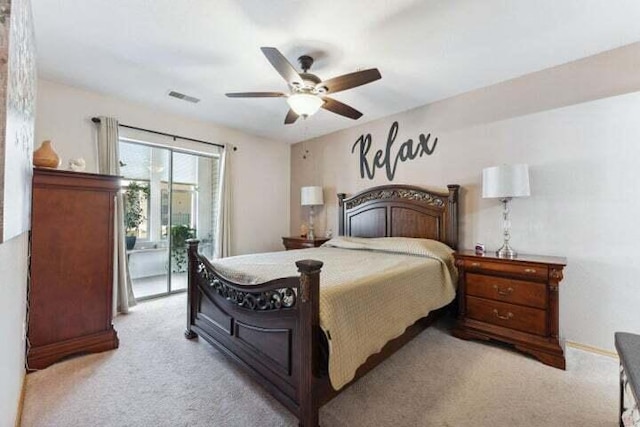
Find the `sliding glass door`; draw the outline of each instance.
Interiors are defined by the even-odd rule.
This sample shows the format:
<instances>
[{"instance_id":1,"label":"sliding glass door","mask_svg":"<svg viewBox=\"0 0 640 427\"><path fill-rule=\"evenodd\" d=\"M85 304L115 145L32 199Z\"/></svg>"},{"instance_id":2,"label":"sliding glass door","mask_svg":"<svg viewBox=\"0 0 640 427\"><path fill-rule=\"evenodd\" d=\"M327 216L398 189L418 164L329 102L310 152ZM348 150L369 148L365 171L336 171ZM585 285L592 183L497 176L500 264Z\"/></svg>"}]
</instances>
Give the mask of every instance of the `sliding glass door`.
<instances>
[{"instance_id":1,"label":"sliding glass door","mask_svg":"<svg viewBox=\"0 0 640 427\"><path fill-rule=\"evenodd\" d=\"M185 290L187 285L187 262L186 239L197 238L201 240L201 251L208 256L213 256L213 244L215 236L218 200L219 160L218 156L152 145L137 141L120 140L120 157L125 207L125 221L129 237L129 245L127 249L130 275L136 300L161 296Z\"/></svg>"},{"instance_id":2,"label":"sliding glass door","mask_svg":"<svg viewBox=\"0 0 640 427\"><path fill-rule=\"evenodd\" d=\"M174 152L172 158L172 177L171 190L166 195L165 199L166 207L165 211L170 212L171 272L171 285L173 290L184 290L187 286L187 263L186 240L197 237L201 241L200 250L203 254L209 257L213 257L213 243L217 211L216 207L218 184L218 158L208 157L186 153Z\"/></svg>"}]
</instances>

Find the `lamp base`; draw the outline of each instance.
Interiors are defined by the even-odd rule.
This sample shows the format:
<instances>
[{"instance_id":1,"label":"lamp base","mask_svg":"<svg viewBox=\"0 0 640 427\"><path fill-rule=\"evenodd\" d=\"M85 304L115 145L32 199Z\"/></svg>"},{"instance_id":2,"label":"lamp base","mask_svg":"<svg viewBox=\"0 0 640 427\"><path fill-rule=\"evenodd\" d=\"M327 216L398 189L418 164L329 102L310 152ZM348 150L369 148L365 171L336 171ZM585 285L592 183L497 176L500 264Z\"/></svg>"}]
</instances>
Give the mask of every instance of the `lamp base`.
<instances>
[{"instance_id":1,"label":"lamp base","mask_svg":"<svg viewBox=\"0 0 640 427\"><path fill-rule=\"evenodd\" d=\"M314 207L312 204L310 207L309 228L307 235L307 239L310 240L315 240L314 219Z\"/></svg>"},{"instance_id":2,"label":"lamp base","mask_svg":"<svg viewBox=\"0 0 640 427\"><path fill-rule=\"evenodd\" d=\"M516 251L511 248L509 244L510 236L510 228L511 224L509 219L509 215L510 211L509 207L511 199L510 197L506 197L501 200L503 207L503 238L504 236L503 246L495 252L498 258L508 258L512 259L517 257Z\"/></svg>"},{"instance_id":3,"label":"lamp base","mask_svg":"<svg viewBox=\"0 0 640 427\"><path fill-rule=\"evenodd\" d=\"M517 252L511 248L507 242L505 242L501 248L496 251L496 253L497 257L502 258L508 258L512 259L517 257Z\"/></svg>"}]
</instances>

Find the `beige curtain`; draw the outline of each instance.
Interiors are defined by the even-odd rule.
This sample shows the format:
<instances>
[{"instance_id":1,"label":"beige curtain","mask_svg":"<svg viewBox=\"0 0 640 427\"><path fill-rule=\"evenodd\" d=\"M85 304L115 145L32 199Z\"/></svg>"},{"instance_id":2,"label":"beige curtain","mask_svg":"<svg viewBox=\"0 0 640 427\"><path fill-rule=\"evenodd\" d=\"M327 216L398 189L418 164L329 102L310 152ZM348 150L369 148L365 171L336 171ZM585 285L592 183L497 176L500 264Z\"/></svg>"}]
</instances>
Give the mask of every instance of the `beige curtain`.
<instances>
[{"instance_id":1,"label":"beige curtain","mask_svg":"<svg viewBox=\"0 0 640 427\"><path fill-rule=\"evenodd\" d=\"M231 199L230 158L234 149L230 144L226 144L220 161L220 187L218 205L218 217L216 222L217 228L214 255L215 258L223 258L231 255L231 227L230 223L231 217Z\"/></svg>"},{"instance_id":2,"label":"beige curtain","mask_svg":"<svg viewBox=\"0 0 640 427\"><path fill-rule=\"evenodd\" d=\"M114 308L119 313L128 313L130 307L136 305L128 269L125 246L124 214L122 193L118 193L116 197L116 214L114 220L115 224L114 253ZM98 173L120 176L119 150L118 122L115 118L101 117L98 126Z\"/></svg>"}]
</instances>

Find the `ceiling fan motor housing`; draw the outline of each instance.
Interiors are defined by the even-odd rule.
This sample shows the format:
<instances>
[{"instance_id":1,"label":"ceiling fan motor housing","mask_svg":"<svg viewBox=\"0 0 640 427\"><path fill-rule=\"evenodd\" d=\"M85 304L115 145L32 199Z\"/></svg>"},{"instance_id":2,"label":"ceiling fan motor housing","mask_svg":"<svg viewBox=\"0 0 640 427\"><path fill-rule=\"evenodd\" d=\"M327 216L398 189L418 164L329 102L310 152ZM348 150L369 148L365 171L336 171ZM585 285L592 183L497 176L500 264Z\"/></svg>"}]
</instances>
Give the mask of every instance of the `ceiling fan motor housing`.
<instances>
[{"instance_id":1,"label":"ceiling fan motor housing","mask_svg":"<svg viewBox=\"0 0 640 427\"><path fill-rule=\"evenodd\" d=\"M323 94L327 92L326 88L322 86L318 87L322 80L314 74L308 72L315 60L310 56L306 55L301 55L298 59L303 72L298 74L304 83L301 85L297 82L292 82L291 84L296 92L318 94Z\"/></svg>"},{"instance_id":2,"label":"ceiling fan motor housing","mask_svg":"<svg viewBox=\"0 0 640 427\"><path fill-rule=\"evenodd\" d=\"M323 86L319 85L321 83L321 79L315 75L310 73L300 73L300 76L303 82L303 85L294 85L294 89L298 92L301 92L317 94L322 94L326 93L327 89Z\"/></svg>"}]
</instances>

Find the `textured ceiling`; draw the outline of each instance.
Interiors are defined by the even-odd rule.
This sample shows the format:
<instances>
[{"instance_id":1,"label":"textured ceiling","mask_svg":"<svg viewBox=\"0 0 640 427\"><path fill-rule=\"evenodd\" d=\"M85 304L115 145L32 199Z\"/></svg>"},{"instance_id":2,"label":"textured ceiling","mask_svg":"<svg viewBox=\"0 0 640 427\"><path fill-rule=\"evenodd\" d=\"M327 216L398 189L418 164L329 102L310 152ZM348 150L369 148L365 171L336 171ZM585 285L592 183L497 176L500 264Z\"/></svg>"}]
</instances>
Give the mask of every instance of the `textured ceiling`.
<instances>
[{"instance_id":1,"label":"textured ceiling","mask_svg":"<svg viewBox=\"0 0 640 427\"><path fill-rule=\"evenodd\" d=\"M280 141L293 142L311 138L505 80L608 50L640 40L640 2L636 0L393 0L305 0L126 0L33 0L40 77L106 93L161 109L228 126ZM333 96L365 113L357 122L323 111L290 127L282 124L288 108L285 99L228 99L223 93L237 91L286 91L287 86L258 49L262 46L275 46L297 67L296 57L307 53L317 58L312 71L324 79L364 68L378 67L383 79ZM203 99L196 105L166 96L171 89Z\"/></svg>"}]
</instances>

